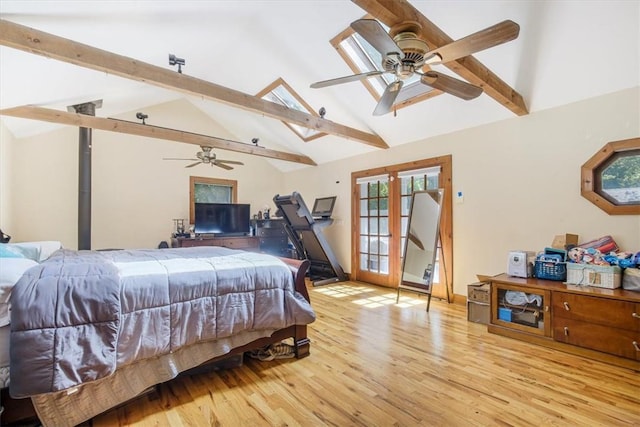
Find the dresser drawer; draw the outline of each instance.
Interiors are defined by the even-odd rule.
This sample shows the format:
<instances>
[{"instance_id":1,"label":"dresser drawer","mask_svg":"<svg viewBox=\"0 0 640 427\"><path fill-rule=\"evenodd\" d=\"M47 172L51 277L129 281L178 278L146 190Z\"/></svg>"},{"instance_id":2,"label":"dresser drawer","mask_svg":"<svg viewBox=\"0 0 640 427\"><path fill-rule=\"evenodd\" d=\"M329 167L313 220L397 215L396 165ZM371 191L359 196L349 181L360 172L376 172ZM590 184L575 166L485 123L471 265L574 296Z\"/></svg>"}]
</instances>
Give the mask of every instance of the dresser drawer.
<instances>
[{"instance_id":1,"label":"dresser drawer","mask_svg":"<svg viewBox=\"0 0 640 427\"><path fill-rule=\"evenodd\" d=\"M619 300L581 295L563 292L553 292L552 299L552 311L554 319L559 318L578 320L600 325L607 326L634 331L640 331L640 314L637 309L640 304L636 304L632 302Z\"/></svg>"},{"instance_id":2,"label":"dresser drawer","mask_svg":"<svg viewBox=\"0 0 640 427\"><path fill-rule=\"evenodd\" d=\"M554 317L553 324L553 336L555 341L557 341L607 353L631 359L640 360L640 332L616 328L570 319L560 318Z\"/></svg>"},{"instance_id":3,"label":"dresser drawer","mask_svg":"<svg viewBox=\"0 0 640 427\"><path fill-rule=\"evenodd\" d=\"M288 245L288 241L287 237L261 237L260 240L260 245L261 247L268 246L275 247L273 246L280 247L287 247Z\"/></svg>"},{"instance_id":4,"label":"dresser drawer","mask_svg":"<svg viewBox=\"0 0 640 427\"><path fill-rule=\"evenodd\" d=\"M256 233L258 237L271 237L286 236L286 232L284 228L282 226L279 226L275 227L268 227L258 228Z\"/></svg>"}]
</instances>

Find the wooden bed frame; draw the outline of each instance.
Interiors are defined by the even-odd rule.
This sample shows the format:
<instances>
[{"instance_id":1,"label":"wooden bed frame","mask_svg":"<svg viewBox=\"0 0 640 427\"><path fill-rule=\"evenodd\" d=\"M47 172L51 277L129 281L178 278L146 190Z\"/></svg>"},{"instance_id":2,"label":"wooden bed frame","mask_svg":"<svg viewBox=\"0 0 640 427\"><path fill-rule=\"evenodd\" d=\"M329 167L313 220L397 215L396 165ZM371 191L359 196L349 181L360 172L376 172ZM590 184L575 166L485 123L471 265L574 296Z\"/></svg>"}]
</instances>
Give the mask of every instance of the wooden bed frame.
<instances>
[{"instance_id":1,"label":"wooden bed frame","mask_svg":"<svg viewBox=\"0 0 640 427\"><path fill-rule=\"evenodd\" d=\"M302 358L310 355L310 341L307 335L307 325L294 325L274 332L271 336L255 340L245 345L233 349L227 354L211 359L199 366L183 372L185 374L209 365L214 365L232 356L267 346L291 338L293 339L296 359ZM0 391L0 402L4 409L0 417L0 425L19 423L29 420L37 420L37 415L30 398L18 399L10 398L9 391L6 387ZM304 281L311 264L308 260L297 260L286 258L279 258L290 267L294 281L295 289L308 301L311 301Z\"/></svg>"}]
</instances>

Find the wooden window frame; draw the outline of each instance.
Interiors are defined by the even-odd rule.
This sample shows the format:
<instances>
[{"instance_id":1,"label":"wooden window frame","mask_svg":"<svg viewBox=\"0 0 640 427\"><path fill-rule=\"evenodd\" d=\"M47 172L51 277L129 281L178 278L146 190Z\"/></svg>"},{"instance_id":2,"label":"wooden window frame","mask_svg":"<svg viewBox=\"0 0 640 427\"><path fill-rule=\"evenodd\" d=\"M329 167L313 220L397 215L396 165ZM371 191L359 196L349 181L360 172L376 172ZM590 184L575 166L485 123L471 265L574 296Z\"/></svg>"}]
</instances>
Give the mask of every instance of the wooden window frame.
<instances>
[{"instance_id":1,"label":"wooden window frame","mask_svg":"<svg viewBox=\"0 0 640 427\"><path fill-rule=\"evenodd\" d=\"M630 139L613 141L606 144L581 167L581 195L598 207L610 215L636 215L640 214L640 203L628 204L617 204L609 198L601 194L598 174L603 166L607 165L620 153L628 151L640 149L640 138L632 138Z\"/></svg>"},{"instance_id":2,"label":"wooden window frame","mask_svg":"<svg viewBox=\"0 0 640 427\"><path fill-rule=\"evenodd\" d=\"M189 191L190 199L189 218L190 224L195 224L195 185L198 184L217 185L231 187L232 203L237 203L237 181L224 179L194 176L190 176Z\"/></svg>"},{"instance_id":3,"label":"wooden window frame","mask_svg":"<svg viewBox=\"0 0 640 427\"><path fill-rule=\"evenodd\" d=\"M282 86L309 112L307 113L316 117L320 117L318 113L314 111L310 105L301 98L283 78L279 78L255 95L256 97L261 98L271 92L279 86ZM308 142L327 135L327 133L319 132L312 136L306 137L300 133L289 123L285 121L281 121L301 139L305 142Z\"/></svg>"}]
</instances>

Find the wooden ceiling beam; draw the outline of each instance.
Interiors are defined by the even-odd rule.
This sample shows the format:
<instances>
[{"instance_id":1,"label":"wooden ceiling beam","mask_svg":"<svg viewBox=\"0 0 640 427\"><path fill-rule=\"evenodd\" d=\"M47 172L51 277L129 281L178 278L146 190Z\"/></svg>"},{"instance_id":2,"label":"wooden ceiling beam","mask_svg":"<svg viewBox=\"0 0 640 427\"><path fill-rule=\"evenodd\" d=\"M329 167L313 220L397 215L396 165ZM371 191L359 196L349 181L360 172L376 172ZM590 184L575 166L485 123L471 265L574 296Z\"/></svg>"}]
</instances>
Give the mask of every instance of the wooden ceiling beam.
<instances>
[{"instance_id":1,"label":"wooden ceiling beam","mask_svg":"<svg viewBox=\"0 0 640 427\"><path fill-rule=\"evenodd\" d=\"M205 135L171 129L110 118L103 118L76 113L55 110L34 106L22 106L0 110L0 115L30 119L61 124L102 130L139 136L204 146L210 146L214 148L275 159L311 165L317 165L312 159L306 156L259 147L253 145Z\"/></svg>"},{"instance_id":2,"label":"wooden ceiling beam","mask_svg":"<svg viewBox=\"0 0 640 427\"><path fill-rule=\"evenodd\" d=\"M357 5L384 24L390 27L408 21L417 22L421 28L417 33L418 38L426 42L430 49L441 47L454 41L445 33L406 0L351 0ZM482 87L485 93L520 117L529 113L521 95L502 80L485 66L472 56L468 56L459 60L442 64L472 84Z\"/></svg>"},{"instance_id":3,"label":"wooden ceiling beam","mask_svg":"<svg viewBox=\"0 0 640 427\"><path fill-rule=\"evenodd\" d=\"M96 48L4 20L0 20L0 44L9 47L125 78L224 103L290 123L302 126L321 132L334 135L384 149L389 148L385 141L377 135L352 128L309 114L298 111L248 94L180 73Z\"/></svg>"}]
</instances>

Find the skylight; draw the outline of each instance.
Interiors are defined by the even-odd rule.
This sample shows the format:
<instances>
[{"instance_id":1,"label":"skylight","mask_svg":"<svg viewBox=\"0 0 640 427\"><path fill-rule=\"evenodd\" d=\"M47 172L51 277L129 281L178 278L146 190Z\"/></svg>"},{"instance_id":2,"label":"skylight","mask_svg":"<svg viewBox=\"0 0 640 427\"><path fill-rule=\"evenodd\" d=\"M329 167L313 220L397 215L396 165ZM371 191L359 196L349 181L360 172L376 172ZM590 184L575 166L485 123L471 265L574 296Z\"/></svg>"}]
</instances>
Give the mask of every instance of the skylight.
<instances>
[{"instance_id":1,"label":"skylight","mask_svg":"<svg viewBox=\"0 0 640 427\"><path fill-rule=\"evenodd\" d=\"M356 34L350 27L332 39L331 43L354 73L363 73L371 71L383 71L381 54L357 33ZM396 108L401 108L443 93L421 83L419 74L415 74L404 81L404 85L396 102ZM395 81L395 75L388 73L380 76L361 80L362 83L372 95L377 102L390 82ZM384 28L389 29L382 24Z\"/></svg>"},{"instance_id":2,"label":"skylight","mask_svg":"<svg viewBox=\"0 0 640 427\"><path fill-rule=\"evenodd\" d=\"M299 111L316 116L319 115L281 78L279 78L256 95L265 100L279 104L291 109ZM326 135L326 133L321 132L295 124L283 121L283 123L298 135L303 141L307 142Z\"/></svg>"}]
</instances>

